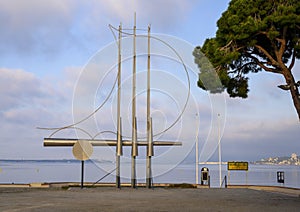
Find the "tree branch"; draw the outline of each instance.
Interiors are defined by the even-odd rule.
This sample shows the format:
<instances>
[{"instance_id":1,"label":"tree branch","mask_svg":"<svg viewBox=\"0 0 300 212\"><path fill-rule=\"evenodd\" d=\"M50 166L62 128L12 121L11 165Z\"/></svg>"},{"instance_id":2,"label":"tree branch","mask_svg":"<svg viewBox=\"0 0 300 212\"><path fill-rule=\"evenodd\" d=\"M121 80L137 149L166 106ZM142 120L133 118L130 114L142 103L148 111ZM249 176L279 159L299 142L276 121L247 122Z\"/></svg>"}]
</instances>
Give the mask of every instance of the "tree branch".
<instances>
[{"instance_id":1,"label":"tree branch","mask_svg":"<svg viewBox=\"0 0 300 212\"><path fill-rule=\"evenodd\" d=\"M254 45L257 49L261 51L271 62L273 66L279 66L279 63L267 52L264 48L259 45L255 44L257 45Z\"/></svg>"},{"instance_id":2,"label":"tree branch","mask_svg":"<svg viewBox=\"0 0 300 212\"><path fill-rule=\"evenodd\" d=\"M252 64L256 64L256 62L249 62L245 64L238 68L237 71L239 71L245 67L246 66Z\"/></svg>"},{"instance_id":3,"label":"tree branch","mask_svg":"<svg viewBox=\"0 0 300 212\"><path fill-rule=\"evenodd\" d=\"M248 53L248 57L249 57L254 60L256 64L266 71L269 72L280 74L282 74L281 72L276 69L270 68L266 66L255 57L252 55Z\"/></svg>"},{"instance_id":4,"label":"tree branch","mask_svg":"<svg viewBox=\"0 0 300 212\"><path fill-rule=\"evenodd\" d=\"M228 49L231 44L232 44L233 40L229 40L231 41L224 46L220 48L221 51L226 50Z\"/></svg>"}]
</instances>

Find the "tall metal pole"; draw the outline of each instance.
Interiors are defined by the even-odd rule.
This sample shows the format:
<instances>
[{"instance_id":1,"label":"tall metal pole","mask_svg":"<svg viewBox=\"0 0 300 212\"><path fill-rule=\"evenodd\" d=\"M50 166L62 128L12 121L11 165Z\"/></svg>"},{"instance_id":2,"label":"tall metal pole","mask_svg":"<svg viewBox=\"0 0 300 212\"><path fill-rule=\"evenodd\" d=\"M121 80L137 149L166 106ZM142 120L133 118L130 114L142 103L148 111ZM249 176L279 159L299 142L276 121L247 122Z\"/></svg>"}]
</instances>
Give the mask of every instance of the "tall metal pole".
<instances>
[{"instance_id":1,"label":"tall metal pole","mask_svg":"<svg viewBox=\"0 0 300 212\"><path fill-rule=\"evenodd\" d=\"M120 112L121 96L121 34L122 28L120 23L119 29L118 46L118 79L117 102L117 138L116 157L116 187L119 188L121 187L120 174L120 155L121 157L123 153L122 150L122 141L121 122Z\"/></svg>"},{"instance_id":2,"label":"tall metal pole","mask_svg":"<svg viewBox=\"0 0 300 212\"><path fill-rule=\"evenodd\" d=\"M137 135L136 116L136 14L134 14L134 19L133 38L133 69L132 92L132 155L131 153L132 159L131 179L131 187L134 188L136 187L136 157L138 154L137 139Z\"/></svg>"},{"instance_id":3,"label":"tall metal pole","mask_svg":"<svg viewBox=\"0 0 300 212\"><path fill-rule=\"evenodd\" d=\"M221 188L222 185L222 166L221 151L221 145L220 130L220 114L218 114L218 145L219 161L219 182Z\"/></svg>"},{"instance_id":4,"label":"tall metal pole","mask_svg":"<svg viewBox=\"0 0 300 212\"><path fill-rule=\"evenodd\" d=\"M196 185L198 185L199 181L199 148L198 144L199 146L198 141L199 143L198 138L199 140L198 133L199 133L197 128L196 144L196 148L195 146L196 150ZM196 118L198 118L198 114L196 114Z\"/></svg>"},{"instance_id":5,"label":"tall metal pole","mask_svg":"<svg viewBox=\"0 0 300 212\"><path fill-rule=\"evenodd\" d=\"M150 72L150 24L148 27L148 51L147 70L147 136L148 142L147 149L146 168L146 186L147 188L151 188L152 186L152 173L151 162L151 158L154 154L153 149L153 137L152 124L152 120L150 117L150 75L151 77Z\"/></svg>"}]
</instances>

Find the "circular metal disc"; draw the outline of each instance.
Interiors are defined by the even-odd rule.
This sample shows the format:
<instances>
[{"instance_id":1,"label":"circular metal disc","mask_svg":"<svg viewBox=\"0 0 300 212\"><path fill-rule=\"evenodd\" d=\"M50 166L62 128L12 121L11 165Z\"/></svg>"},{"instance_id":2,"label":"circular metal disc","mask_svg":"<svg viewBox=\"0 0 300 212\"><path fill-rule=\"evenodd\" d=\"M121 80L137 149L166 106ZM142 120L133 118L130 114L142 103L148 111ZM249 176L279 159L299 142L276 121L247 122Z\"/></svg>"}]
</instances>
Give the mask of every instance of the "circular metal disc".
<instances>
[{"instance_id":1,"label":"circular metal disc","mask_svg":"<svg viewBox=\"0 0 300 212\"><path fill-rule=\"evenodd\" d=\"M93 152L93 148L90 142L86 142L78 140L74 145L72 151L75 158L82 161L87 160L89 159Z\"/></svg>"}]
</instances>

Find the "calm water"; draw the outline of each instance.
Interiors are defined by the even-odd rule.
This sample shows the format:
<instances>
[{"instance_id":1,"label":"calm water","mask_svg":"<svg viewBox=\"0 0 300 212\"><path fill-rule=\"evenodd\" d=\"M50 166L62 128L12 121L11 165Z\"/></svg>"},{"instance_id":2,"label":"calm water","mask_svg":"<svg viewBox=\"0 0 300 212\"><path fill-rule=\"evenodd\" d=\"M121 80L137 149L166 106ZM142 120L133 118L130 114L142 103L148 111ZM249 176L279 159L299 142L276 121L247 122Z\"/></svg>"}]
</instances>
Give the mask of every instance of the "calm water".
<instances>
[{"instance_id":1,"label":"calm water","mask_svg":"<svg viewBox=\"0 0 300 212\"><path fill-rule=\"evenodd\" d=\"M21 183L44 182L80 182L81 163L76 161L0 161L0 183ZM228 176L229 184L240 185L238 184L259 185L282 185L277 182L277 171L283 171L285 175L285 182L284 186L289 187L300 188L300 166L261 165L251 165L250 163L248 172L240 171L232 171L228 172L226 164L222 166L222 177ZM183 164L162 175L156 177L154 172L154 183L195 183L195 165L189 164ZM88 160L85 164L85 181L90 182L95 182L108 173L92 162ZM211 179L211 187L219 187L219 174L218 165L202 165L198 167L200 171L203 166L209 168ZM114 182L115 178L114 173L101 181L103 182ZM113 170L114 164L106 164L109 168L106 170ZM127 166L123 167L123 171L130 170L130 163ZM130 182L130 179L122 179L122 182ZM144 179L139 179L138 182L144 182ZM164 167L169 165L155 165L158 166Z\"/></svg>"}]
</instances>

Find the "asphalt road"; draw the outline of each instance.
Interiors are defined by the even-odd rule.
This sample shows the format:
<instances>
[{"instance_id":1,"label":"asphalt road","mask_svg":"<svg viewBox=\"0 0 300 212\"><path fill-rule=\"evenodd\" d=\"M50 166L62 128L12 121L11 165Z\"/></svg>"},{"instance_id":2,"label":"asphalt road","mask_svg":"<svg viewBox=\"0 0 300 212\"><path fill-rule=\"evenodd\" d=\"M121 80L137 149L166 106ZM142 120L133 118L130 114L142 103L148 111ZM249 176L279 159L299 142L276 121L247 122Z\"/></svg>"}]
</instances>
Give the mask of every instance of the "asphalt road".
<instances>
[{"instance_id":1,"label":"asphalt road","mask_svg":"<svg viewBox=\"0 0 300 212\"><path fill-rule=\"evenodd\" d=\"M119 189L111 187L99 187L97 188L87 188L83 189L77 188L70 188L66 190L59 188L0 188L0 211L6 212L29 211L124 211L258 211L278 211L282 212L287 211L300 211L300 196L285 195L280 193L242 188L226 189L198 189L166 188L157 188L153 189L139 188L138 189L126 188Z\"/></svg>"}]
</instances>

